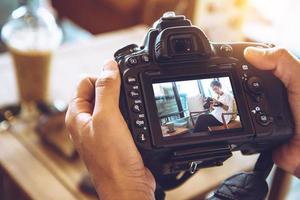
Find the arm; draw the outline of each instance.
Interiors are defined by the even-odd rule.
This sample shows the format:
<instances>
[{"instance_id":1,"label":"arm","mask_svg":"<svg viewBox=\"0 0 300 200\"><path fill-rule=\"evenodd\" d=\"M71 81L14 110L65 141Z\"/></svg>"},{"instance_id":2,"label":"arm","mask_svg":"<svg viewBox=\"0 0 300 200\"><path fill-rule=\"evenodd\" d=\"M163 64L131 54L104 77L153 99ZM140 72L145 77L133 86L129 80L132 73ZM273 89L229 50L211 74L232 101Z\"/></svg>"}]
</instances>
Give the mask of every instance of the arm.
<instances>
[{"instance_id":1,"label":"arm","mask_svg":"<svg viewBox=\"0 0 300 200\"><path fill-rule=\"evenodd\" d=\"M219 103L219 105L223 110L228 111L229 107L229 106L222 102L215 99L212 100L214 100L213 104L216 105L218 105Z\"/></svg>"},{"instance_id":2,"label":"arm","mask_svg":"<svg viewBox=\"0 0 300 200\"><path fill-rule=\"evenodd\" d=\"M230 107L222 103L221 107L226 111L228 111L229 108Z\"/></svg>"},{"instance_id":3,"label":"arm","mask_svg":"<svg viewBox=\"0 0 300 200\"><path fill-rule=\"evenodd\" d=\"M71 138L76 148L86 165L95 185L97 191L102 200L109 199L154 199L155 181L150 171L145 167L140 154L135 145L129 130L119 110L120 77L117 65L114 61L110 61L104 66L102 74L99 78L87 78L82 80L78 86L76 94L69 106L66 116L66 124L71 134Z\"/></svg>"},{"instance_id":4,"label":"arm","mask_svg":"<svg viewBox=\"0 0 300 200\"><path fill-rule=\"evenodd\" d=\"M244 54L246 59L251 63L258 68L262 70L271 70L284 84L287 89L288 93L288 97L291 110L293 114L295 125L295 134L289 143L283 145L279 148L274 151L273 155L273 159L276 164L281 168L295 175L300 178L300 111L300 81L299 77L300 71L300 61L291 54L286 50L277 48L265 49L261 49L250 47L245 50Z\"/></svg>"}]
</instances>

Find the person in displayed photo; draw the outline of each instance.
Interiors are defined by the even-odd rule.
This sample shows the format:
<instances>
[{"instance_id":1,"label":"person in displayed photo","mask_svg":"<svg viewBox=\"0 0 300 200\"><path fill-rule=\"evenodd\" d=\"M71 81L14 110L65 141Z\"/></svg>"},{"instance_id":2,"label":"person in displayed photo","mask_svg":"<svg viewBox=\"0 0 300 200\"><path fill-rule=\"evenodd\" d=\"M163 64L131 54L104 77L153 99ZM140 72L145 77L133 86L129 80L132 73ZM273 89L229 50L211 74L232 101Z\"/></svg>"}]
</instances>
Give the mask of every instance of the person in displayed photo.
<instances>
[{"instance_id":1,"label":"person in displayed photo","mask_svg":"<svg viewBox=\"0 0 300 200\"><path fill-rule=\"evenodd\" d=\"M209 110L209 114L203 114L199 116L196 122L193 133L194 132L207 131L209 126L220 126L224 124L223 122L222 115L224 113L232 113L233 111L234 103L234 99L232 95L227 93L223 91L221 82L217 80L213 80L210 85L211 89L216 93L217 97L216 99L209 97L206 99L206 103L204 104L204 108ZM224 115L224 118L227 125L231 120L233 116L231 115Z\"/></svg>"}]
</instances>

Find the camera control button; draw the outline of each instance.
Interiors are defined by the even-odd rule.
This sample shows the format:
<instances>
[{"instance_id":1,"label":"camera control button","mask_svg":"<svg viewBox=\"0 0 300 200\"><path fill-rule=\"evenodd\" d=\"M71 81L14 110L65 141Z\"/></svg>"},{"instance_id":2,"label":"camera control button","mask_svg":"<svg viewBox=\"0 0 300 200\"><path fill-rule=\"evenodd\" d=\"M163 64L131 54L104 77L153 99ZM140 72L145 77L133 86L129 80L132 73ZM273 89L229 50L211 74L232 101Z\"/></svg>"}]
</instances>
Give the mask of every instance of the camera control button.
<instances>
[{"instance_id":1,"label":"camera control button","mask_svg":"<svg viewBox=\"0 0 300 200\"><path fill-rule=\"evenodd\" d=\"M259 95L263 93L263 85L262 80L258 77L252 76L254 77L250 77L247 81L247 87L249 91L255 94Z\"/></svg>"},{"instance_id":2,"label":"camera control button","mask_svg":"<svg viewBox=\"0 0 300 200\"><path fill-rule=\"evenodd\" d=\"M138 116L141 120L141 118L145 118L145 114L138 114Z\"/></svg>"},{"instance_id":3,"label":"camera control button","mask_svg":"<svg viewBox=\"0 0 300 200\"><path fill-rule=\"evenodd\" d=\"M141 143L147 142L146 141L146 137L144 133L139 133L137 136L137 140Z\"/></svg>"},{"instance_id":4,"label":"camera control button","mask_svg":"<svg viewBox=\"0 0 300 200\"><path fill-rule=\"evenodd\" d=\"M128 84L131 84L132 85L137 83L137 78L132 76L128 76L126 80Z\"/></svg>"},{"instance_id":5,"label":"camera control button","mask_svg":"<svg viewBox=\"0 0 300 200\"><path fill-rule=\"evenodd\" d=\"M133 57L129 57L127 60L127 64L130 66L134 66L138 64L138 62L137 58Z\"/></svg>"},{"instance_id":6,"label":"camera control button","mask_svg":"<svg viewBox=\"0 0 300 200\"><path fill-rule=\"evenodd\" d=\"M135 90L138 90L139 88L139 86L137 85L135 85L131 87Z\"/></svg>"},{"instance_id":7,"label":"camera control button","mask_svg":"<svg viewBox=\"0 0 300 200\"><path fill-rule=\"evenodd\" d=\"M136 98L140 97L140 94L138 90L131 90L129 93L130 97L134 99L138 99Z\"/></svg>"},{"instance_id":8,"label":"camera control button","mask_svg":"<svg viewBox=\"0 0 300 200\"><path fill-rule=\"evenodd\" d=\"M137 119L135 122L135 124L137 128L141 128L144 127L145 123L146 122L142 119Z\"/></svg>"},{"instance_id":9,"label":"camera control button","mask_svg":"<svg viewBox=\"0 0 300 200\"><path fill-rule=\"evenodd\" d=\"M141 101L143 100L138 99L134 100L134 103L137 104L141 104L143 102Z\"/></svg>"},{"instance_id":10,"label":"camera control button","mask_svg":"<svg viewBox=\"0 0 300 200\"><path fill-rule=\"evenodd\" d=\"M145 54L146 55L142 55L141 58L141 60L145 63L149 63L150 61L150 60L149 56Z\"/></svg>"},{"instance_id":11,"label":"camera control button","mask_svg":"<svg viewBox=\"0 0 300 200\"><path fill-rule=\"evenodd\" d=\"M258 113L257 115L257 119L256 117L258 123L263 126L267 126L272 123L272 119L264 113Z\"/></svg>"},{"instance_id":12,"label":"camera control button","mask_svg":"<svg viewBox=\"0 0 300 200\"><path fill-rule=\"evenodd\" d=\"M220 46L220 52L221 56L228 57L226 56L231 56L233 50L231 46L227 44L224 44Z\"/></svg>"},{"instance_id":13,"label":"camera control button","mask_svg":"<svg viewBox=\"0 0 300 200\"><path fill-rule=\"evenodd\" d=\"M134 104L132 108L132 111L136 113L138 113L142 112L142 106L139 104Z\"/></svg>"},{"instance_id":14,"label":"camera control button","mask_svg":"<svg viewBox=\"0 0 300 200\"><path fill-rule=\"evenodd\" d=\"M242 66L242 70L247 71L249 69L248 65L244 64Z\"/></svg>"}]
</instances>

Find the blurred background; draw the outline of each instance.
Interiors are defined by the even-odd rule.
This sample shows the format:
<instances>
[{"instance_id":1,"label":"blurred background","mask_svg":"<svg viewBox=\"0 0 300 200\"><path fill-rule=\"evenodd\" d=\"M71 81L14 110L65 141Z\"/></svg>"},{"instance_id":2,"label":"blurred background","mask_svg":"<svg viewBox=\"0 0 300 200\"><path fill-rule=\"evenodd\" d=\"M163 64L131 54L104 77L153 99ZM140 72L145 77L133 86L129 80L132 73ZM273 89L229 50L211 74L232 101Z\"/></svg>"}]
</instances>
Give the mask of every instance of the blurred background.
<instances>
[{"instance_id":1,"label":"blurred background","mask_svg":"<svg viewBox=\"0 0 300 200\"><path fill-rule=\"evenodd\" d=\"M48 0L49 7L55 15L64 31L64 41L72 41L86 39L90 36L102 33L116 30L140 24L144 24L150 26L166 11L171 10L179 14L184 14L196 25L201 27L212 41L229 41L252 40L271 42L288 48L300 55L299 48L295 45L299 44L299 37L300 27L296 24L299 17L299 9L300 3L296 0L205 0L127 0L123 1L111 0L89 0L85 1L79 0ZM19 6L22 1L12 0L0 0L0 27L5 23L11 12Z\"/></svg>"},{"instance_id":2,"label":"blurred background","mask_svg":"<svg viewBox=\"0 0 300 200\"><path fill-rule=\"evenodd\" d=\"M300 0L120 0L0 0L0 31L5 32L0 41L0 118L0 200L13 199L95 199L95 195L85 169L68 139L63 122L65 108L73 93L79 79L89 74L96 74L100 72L100 64L105 60L110 58L117 49L131 43L141 44L148 29L165 11L174 11L178 14L183 14L203 30L211 41L243 41L266 42L287 48L300 58L300 27L299 23L300 15ZM10 46L7 37L14 37L9 28L4 31L4 26L13 19L23 15L26 22L37 15L27 15L24 10L13 12L21 6L35 10L42 6L46 11L47 15L41 14L56 32L56 38L61 46L53 48L53 54L43 54L25 55ZM257 157L245 158L239 155L238 159L230 161L219 171L214 169L200 170L199 175L181 188L167 193L167 199L201 199L210 192L224 179L230 175L242 170L249 170ZM273 172L268 181L275 191L279 192L281 196L270 196L271 200L281 199L296 200L300 198L300 181L287 174ZM39 112L38 116L20 120L18 115L26 98L21 94L22 90L30 89L32 84L36 91L48 89L50 95L41 102L35 102ZM20 61L22 56L32 60L36 59L43 64L48 71L34 75L44 77L51 82L42 82L43 88L38 88L39 82L34 79L33 83L26 82L26 75L39 70L30 70L22 67L25 61ZM20 40L21 44L29 37L25 36ZM26 61L27 65L35 65L30 61ZM30 74L27 80L33 80ZM51 21L54 16L55 21Z\"/></svg>"}]
</instances>

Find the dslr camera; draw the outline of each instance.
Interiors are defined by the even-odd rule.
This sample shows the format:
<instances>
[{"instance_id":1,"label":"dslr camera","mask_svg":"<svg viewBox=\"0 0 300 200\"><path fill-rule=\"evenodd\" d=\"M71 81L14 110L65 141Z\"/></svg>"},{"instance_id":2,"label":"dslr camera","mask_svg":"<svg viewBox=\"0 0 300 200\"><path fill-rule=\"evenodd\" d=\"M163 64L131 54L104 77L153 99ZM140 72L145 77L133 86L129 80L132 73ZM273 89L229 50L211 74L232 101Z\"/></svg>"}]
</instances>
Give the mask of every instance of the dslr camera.
<instances>
[{"instance_id":1,"label":"dslr camera","mask_svg":"<svg viewBox=\"0 0 300 200\"><path fill-rule=\"evenodd\" d=\"M207 97L205 101L205 104L202 106L206 109L208 109L212 106L210 105L215 106L222 106L222 104L223 103L219 102L214 103L214 99L210 97Z\"/></svg>"},{"instance_id":2,"label":"dslr camera","mask_svg":"<svg viewBox=\"0 0 300 200\"><path fill-rule=\"evenodd\" d=\"M176 15L172 12L168 12L161 17L148 32L142 46L131 44L117 51L114 56L119 66L122 81L120 99L120 108L123 116L127 123L133 138L141 154L145 164L153 173L156 177L178 173L184 171L193 173L200 168L219 166L231 156L233 151L240 151L244 154L254 154L268 150L288 140L293 135L293 122L287 98L287 94L282 82L269 71L262 71L257 69L245 60L243 54L245 48L251 46L269 49L272 45L261 43L214 43L209 41L202 30L192 25L190 20L181 15ZM204 107L205 99L216 99L222 103L211 110Z\"/></svg>"}]
</instances>

